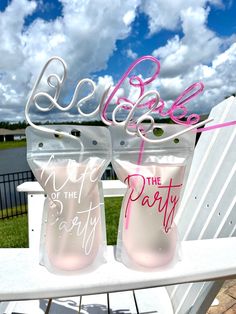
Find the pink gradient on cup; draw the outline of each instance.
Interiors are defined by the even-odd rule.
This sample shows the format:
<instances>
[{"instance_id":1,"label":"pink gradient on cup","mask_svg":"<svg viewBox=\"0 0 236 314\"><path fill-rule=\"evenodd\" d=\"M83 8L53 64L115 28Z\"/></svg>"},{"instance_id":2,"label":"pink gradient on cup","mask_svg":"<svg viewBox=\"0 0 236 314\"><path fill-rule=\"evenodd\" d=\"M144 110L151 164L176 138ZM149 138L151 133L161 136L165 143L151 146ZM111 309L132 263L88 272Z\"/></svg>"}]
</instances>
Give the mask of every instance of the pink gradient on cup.
<instances>
[{"instance_id":1,"label":"pink gradient on cup","mask_svg":"<svg viewBox=\"0 0 236 314\"><path fill-rule=\"evenodd\" d=\"M122 242L126 252L131 260L138 265L151 268L163 266L171 261L175 255L177 242L177 230L173 220L179 205L183 179L186 166L163 164L145 165L139 165L139 172L135 173L137 166L128 162L120 161L120 169L118 169L122 179L128 186L128 190L124 197L122 206L125 208L129 207L129 222L127 227L126 221L127 216L122 218L124 219L122 234ZM130 174L127 176L127 171ZM124 209L124 216L126 212Z\"/></svg>"},{"instance_id":2,"label":"pink gradient on cup","mask_svg":"<svg viewBox=\"0 0 236 314\"><path fill-rule=\"evenodd\" d=\"M93 263L103 239L102 238L101 208L99 188L97 182L101 165L101 161L95 159L88 159L87 161L79 163L75 161L70 162L65 158L63 161L51 159L46 166L38 168L36 175L37 179L44 189L48 196L48 213L45 231L45 248L48 260L53 268L72 271L81 269Z\"/></svg>"}]
</instances>

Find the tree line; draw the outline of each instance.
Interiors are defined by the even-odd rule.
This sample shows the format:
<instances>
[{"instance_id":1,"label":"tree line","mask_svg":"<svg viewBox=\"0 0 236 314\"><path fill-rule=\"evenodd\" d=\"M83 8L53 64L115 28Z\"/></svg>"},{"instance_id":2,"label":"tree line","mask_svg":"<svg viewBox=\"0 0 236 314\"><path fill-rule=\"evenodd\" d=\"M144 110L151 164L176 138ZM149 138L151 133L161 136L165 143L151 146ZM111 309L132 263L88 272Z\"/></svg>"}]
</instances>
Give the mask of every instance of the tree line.
<instances>
[{"instance_id":1,"label":"tree line","mask_svg":"<svg viewBox=\"0 0 236 314\"><path fill-rule=\"evenodd\" d=\"M20 129L24 129L28 126L27 125L26 121L21 121L13 123L6 121L0 121L0 128L8 129L13 130Z\"/></svg>"},{"instance_id":2,"label":"tree line","mask_svg":"<svg viewBox=\"0 0 236 314\"><path fill-rule=\"evenodd\" d=\"M47 121L43 123L39 122L34 124L39 125L51 125L55 124L66 125L86 125L103 126L107 126L100 120L92 120L94 121L89 121L77 122L73 121L57 122L51 122ZM0 121L0 128L8 129L13 130L20 129L24 129L29 125L26 121L12 122L4 121ZM155 122L162 123L173 123L171 119L167 118L165 119L159 119Z\"/></svg>"},{"instance_id":3,"label":"tree line","mask_svg":"<svg viewBox=\"0 0 236 314\"><path fill-rule=\"evenodd\" d=\"M12 122L4 121L0 121L0 128L8 129L13 130L20 129L24 129L29 125L26 121ZM47 121L47 122L42 123L40 122L34 124L39 125L48 125L59 124L80 125L104 125L102 121L93 121L77 122L71 121L73 122L51 122Z\"/></svg>"}]
</instances>

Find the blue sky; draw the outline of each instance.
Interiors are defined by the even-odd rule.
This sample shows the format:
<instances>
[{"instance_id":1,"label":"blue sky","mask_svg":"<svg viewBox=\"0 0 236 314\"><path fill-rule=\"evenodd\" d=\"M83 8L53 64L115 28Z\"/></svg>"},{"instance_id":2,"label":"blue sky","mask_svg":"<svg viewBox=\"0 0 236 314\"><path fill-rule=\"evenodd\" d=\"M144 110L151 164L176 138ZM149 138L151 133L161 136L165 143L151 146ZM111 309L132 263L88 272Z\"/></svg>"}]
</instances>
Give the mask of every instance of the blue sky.
<instances>
[{"instance_id":1,"label":"blue sky","mask_svg":"<svg viewBox=\"0 0 236 314\"><path fill-rule=\"evenodd\" d=\"M174 100L183 90L196 81L202 81L205 85L205 92L189 105L189 112L208 113L211 108L227 96L236 92L236 75L234 70L236 66L236 1L206 0L193 1L175 0L133 0L127 1L87 0L83 1L71 0L40 0L36 1L20 0L0 0L0 38L1 42L0 53L0 86L1 100L0 104L1 120L13 121L24 119L24 105L37 76L47 59L54 55L61 56L68 65L68 81L64 87L61 102L67 102L73 93L74 86L79 79L86 77L93 78L97 85L97 101L107 85L115 85L128 66L138 57L145 55L153 55L161 61L161 71L158 79L149 86L150 89L157 89L167 104L171 104ZM132 99L136 93L125 83L119 93ZM150 64L148 68L140 67L140 74L144 77L151 73L152 68ZM58 119L73 119L73 114L68 113L63 115L59 112Z\"/></svg>"}]
</instances>

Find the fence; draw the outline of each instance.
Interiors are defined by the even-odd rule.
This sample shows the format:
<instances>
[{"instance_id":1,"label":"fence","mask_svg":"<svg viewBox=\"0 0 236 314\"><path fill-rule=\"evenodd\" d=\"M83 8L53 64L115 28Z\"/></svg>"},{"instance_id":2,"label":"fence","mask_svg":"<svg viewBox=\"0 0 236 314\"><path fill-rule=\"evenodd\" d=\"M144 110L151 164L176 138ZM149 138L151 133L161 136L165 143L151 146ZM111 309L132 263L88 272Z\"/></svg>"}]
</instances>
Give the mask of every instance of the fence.
<instances>
[{"instance_id":1,"label":"fence","mask_svg":"<svg viewBox=\"0 0 236 314\"><path fill-rule=\"evenodd\" d=\"M25 214L27 213L27 197L25 193L19 193L16 189L18 185L26 181L33 181L34 177L31 171L23 171L25 172L20 172L4 174L0 175L0 219L4 218L8 218Z\"/></svg>"},{"instance_id":2,"label":"fence","mask_svg":"<svg viewBox=\"0 0 236 314\"><path fill-rule=\"evenodd\" d=\"M0 219L13 217L26 214L27 212L27 197L26 193L20 193L16 191L17 186L27 181L34 181L35 179L33 173L30 171L23 171L25 172L20 172L5 174L0 175ZM103 180L116 179L116 175L111 165L109 165L104 173L102 177Z\"/></svg>"},{"instance_id":3,"label":"fence","mask_svg":"<svg viewBox=\"0 0 236 314\"><path fill-rule=\"evenodd\" d=\"M104 173L102 177L102 180L116 180L117 178L116 174L111 164L109 164Z\"/></svg>"}]
</instances>

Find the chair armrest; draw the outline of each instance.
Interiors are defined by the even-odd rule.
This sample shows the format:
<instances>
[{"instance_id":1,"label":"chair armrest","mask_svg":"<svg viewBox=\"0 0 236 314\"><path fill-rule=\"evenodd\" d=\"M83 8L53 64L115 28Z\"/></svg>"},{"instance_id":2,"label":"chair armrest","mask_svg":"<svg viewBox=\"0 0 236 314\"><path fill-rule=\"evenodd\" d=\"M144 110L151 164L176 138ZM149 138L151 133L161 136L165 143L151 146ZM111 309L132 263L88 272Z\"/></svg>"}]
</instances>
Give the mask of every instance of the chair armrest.
<instances>
[{"instance_id":1,"label":"chair armrest","mask_svg":"<svg viewBox=\"0 0 236 314\"><path fill-rule=\"evenodd\" d=\"M126 190L126 185L119 180L102 180L102 184L105 198L106 197L110 197L123 196ZM37 181L34 181L30 182L25 182L18 186L17 189L18 192L25 192L37 194L43 194L44 192L43 188L40 185Z\"/></svg>"},{"instance_id":2,"label":"chair armrest","mask_svg":"<svg viewBox=\"0 0 236 314\"><path fill-rule=\"evenodd\" d=\"M92 294L100 293L169 285L181 283L204 281L233 277L236 277L236 237L224 238L204 240L186 241L182 242L182 260L169 267L157 271L143 272L129 269L122 264L116 261L113 253L114 247L108 246L108 262L93 271L76 275L56 275L47 271L45 267L39 265L37 260L29 249L0 249L0 258L1 262L0 271L0 301L7 300L33 299L55 297Z\"/></svg>"}]
</instances>

